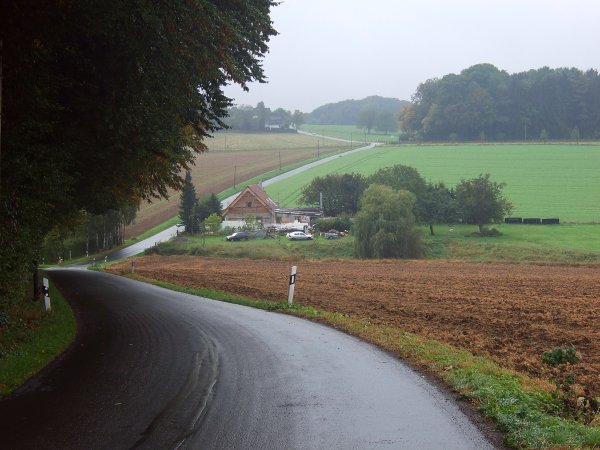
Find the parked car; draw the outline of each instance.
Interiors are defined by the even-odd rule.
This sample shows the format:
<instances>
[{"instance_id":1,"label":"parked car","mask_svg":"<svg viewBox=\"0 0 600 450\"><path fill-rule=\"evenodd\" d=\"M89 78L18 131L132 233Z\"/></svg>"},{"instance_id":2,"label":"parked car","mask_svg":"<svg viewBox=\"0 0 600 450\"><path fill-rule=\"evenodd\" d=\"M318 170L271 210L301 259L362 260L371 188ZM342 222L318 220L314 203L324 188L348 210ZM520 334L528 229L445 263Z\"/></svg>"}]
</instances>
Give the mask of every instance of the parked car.
<instances>
[{"instance_id":1,"label":"parked car","mask_svg":"<svg viewBox=\"0 0 600 450\"><path fill-rule=\"evenodd\" d=\"M233 241L248 240L249 237L247 232L241 231L239 232L235 232L232 234L228 236L226 236L226 240L229 241Z\"/></svg>"},{"instance_id":2,"label":"parked car","mask_svg":"<svg viewBox=\"0 0 600 450\"><path fill-rule=\"evenodd\" d=\"M338 232L336 230L335 232L329 231L331 232L326 232L324 233L324 237L327 239L338 239L340 236Z\"/></svg>"},{"instance_id":3,"label":"parked car","mask_svg":"<svg viewBox=\"0 0 600 450\"><path fill-rule=\"evenodd\" d=\"M286 235L289 240L308 240L313 239L313 235L309 234L299 231L294 231L296 232L291 232Z\"/></svg>"}]
</instances>

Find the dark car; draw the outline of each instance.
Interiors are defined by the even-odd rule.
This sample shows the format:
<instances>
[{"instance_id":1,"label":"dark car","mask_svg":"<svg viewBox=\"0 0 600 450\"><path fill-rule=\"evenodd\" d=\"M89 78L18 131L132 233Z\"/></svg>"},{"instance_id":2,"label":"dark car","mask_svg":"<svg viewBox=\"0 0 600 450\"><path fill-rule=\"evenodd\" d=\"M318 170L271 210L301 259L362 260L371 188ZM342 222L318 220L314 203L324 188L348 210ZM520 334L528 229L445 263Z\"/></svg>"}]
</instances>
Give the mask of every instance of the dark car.
<instances>
[{"instance_id":1,"label":"dark car","mask_svg":"<svg viewBox=\"0 0 600 450\"><path fill-rule=\"evenodd\" d=\"M226 240L229 241L233 241L248 240L249 236L248 237L248 233L241 231L239 232L235 232L232 234L228 236L226 236Z\"/></svg>"}]
</instances>

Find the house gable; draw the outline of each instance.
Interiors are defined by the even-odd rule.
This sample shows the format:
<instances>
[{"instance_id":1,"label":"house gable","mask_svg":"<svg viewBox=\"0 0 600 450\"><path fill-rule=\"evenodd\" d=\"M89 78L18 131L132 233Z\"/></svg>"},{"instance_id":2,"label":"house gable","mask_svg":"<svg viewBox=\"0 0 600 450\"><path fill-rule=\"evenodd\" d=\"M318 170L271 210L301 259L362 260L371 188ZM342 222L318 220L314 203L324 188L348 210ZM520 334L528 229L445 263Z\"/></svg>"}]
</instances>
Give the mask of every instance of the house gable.
<instances>
[{"instance_id":1,"label":"house gable","mask_svg":"<svg viewBox=\"0 0 600 450\"><path fill-rule=\"evenodd\" d=\"M251 216L263 222L271 223L275 221L275 210L278 206L268 195L268 194L257 185L252 185L246 187L231 203L224 212L224 216L225 220L243 220Z\"/></svg>"}]
</instances>

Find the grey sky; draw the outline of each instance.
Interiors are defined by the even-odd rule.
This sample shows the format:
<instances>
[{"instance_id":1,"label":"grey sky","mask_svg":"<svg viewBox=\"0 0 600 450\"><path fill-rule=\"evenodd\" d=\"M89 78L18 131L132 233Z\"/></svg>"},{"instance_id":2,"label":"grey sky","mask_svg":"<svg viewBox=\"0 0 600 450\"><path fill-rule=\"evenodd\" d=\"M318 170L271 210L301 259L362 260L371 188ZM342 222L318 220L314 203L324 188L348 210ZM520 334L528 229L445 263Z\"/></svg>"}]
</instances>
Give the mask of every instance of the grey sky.
<instances>
[{"instance_id":1,"label":"grey sky","mask_svg":"<svg viewBox=\"0 0 600 450\"><path fill-rule=\"evenodd\" d=\"M349 99L360 99L370 95L378 95L409 100L420 82L449 73L457 73L471 65L487 62L511 73L544 67L576 67L583 70L600 68L600 0L291 0L286 0L272 10L272 21L280 34L270 41L270 51L262 61L269 84L252 84L247 94L235 85L224 90L238 104L254 105L263 100L267 107L308 112L323 104Z\"/></svg>"}]
</instances>

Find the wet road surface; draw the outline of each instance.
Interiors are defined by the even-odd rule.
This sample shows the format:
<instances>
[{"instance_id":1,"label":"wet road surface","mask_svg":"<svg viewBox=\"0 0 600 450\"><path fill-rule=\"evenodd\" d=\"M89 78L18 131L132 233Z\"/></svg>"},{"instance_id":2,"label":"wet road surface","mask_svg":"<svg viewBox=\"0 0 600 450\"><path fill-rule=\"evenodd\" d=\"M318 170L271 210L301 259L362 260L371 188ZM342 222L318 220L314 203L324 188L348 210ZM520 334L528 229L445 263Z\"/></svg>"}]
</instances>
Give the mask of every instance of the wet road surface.
<instances>
[{"instance_id":1,"label":"wet road surface","mask_svg":"<svg viewBox=\"0 0 600 450\"><path fill-rule=\"evenodd\" d=\"M0 402L0 448L11 449L400 449L484 449L493 447L453 402L396 359L366 343L323 326L289 316L188 296L108 274L76 269L52 270L52 279L71 301L81 323L80 335L71 350L8 399Z\"/></svg>"}]
</instances>

